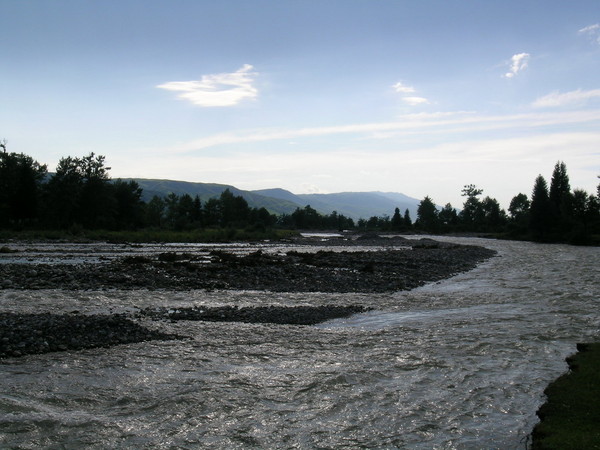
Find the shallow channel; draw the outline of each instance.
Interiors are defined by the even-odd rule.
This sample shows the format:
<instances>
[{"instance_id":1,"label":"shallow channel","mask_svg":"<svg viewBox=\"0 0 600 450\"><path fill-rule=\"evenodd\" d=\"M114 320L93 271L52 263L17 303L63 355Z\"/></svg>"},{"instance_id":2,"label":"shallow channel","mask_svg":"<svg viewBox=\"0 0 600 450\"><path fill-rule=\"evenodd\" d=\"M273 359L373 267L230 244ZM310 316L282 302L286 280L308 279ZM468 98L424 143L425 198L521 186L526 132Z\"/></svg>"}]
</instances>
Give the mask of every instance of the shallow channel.
<instances>
[{"instance_id":1,"label":"shallow channel","mask_svg":"<svg viewBox=\"0 0 600 450\"><path fill-rule=\"evenodd\" d=\"M313 326L186 322L151 322L152 326L191 337L181 341L159 341L99 349L10 358L0 362L0 448L387 448L525 448L546 385L568 368L563 358L574 352L576 343L600 338L600 249L477 239L445 238L449 241L481 245L498 250L498 255L469 272L410 291L387 294L274 293L253 291L122 291L0 290L0 311L122 312L150 306L344 304L364 304L377 310Z\"/></svg>"}]
</instances>

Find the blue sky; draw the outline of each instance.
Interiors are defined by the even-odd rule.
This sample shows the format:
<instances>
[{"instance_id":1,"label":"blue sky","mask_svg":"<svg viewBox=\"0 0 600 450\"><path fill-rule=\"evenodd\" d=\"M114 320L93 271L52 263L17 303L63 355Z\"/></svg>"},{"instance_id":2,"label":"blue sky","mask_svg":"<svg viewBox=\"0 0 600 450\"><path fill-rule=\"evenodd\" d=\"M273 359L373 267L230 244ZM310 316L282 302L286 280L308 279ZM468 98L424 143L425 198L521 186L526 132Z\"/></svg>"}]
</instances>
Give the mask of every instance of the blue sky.
<instances>
[{"instance_id":1,"label":"blue sky","mask_svg":"<svg viewBox=\"0 0 600 450\"><path fill-rule=\"evenodd\" d=\"M60 157L85 155L91 152L105 155L113 177L159 178L230 184L243 189L281 187L295 192L396 191L421 199L428 194L436 203L462 206L461 187L474 183L505 206L519 191L530 195L535 177L540 173L548 179L557 160L566 162L572 187L594 192L600 175L600 1L506 1L304 0L170 1L0 0L0 138L7 138L9 150L29 154L53 170Z\"/></svg>"}]
</instances>

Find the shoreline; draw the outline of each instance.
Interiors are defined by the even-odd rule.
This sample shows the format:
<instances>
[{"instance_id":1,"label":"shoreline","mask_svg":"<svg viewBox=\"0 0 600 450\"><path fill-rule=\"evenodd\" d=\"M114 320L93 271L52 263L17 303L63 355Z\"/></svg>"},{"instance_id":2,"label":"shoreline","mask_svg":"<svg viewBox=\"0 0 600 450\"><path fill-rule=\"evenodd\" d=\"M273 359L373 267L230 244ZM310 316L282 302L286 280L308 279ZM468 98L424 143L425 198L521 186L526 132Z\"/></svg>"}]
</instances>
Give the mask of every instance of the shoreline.
<instances>
[{"instance_id":1,"label":"shoreline","mask_svg":"<svg viewBox=\"0 0 600 450\"><path fill-rule=\"evenodd\" d=\"M537 450L567 448L574 448L587 449L600 448L600 405L597 400L600 394L600 343L577 344L577 353L566 358L569 367L569 371L550 383L544 391L548 400L536 411L540 421L534 428L531 435L532 439L532 449Z\"/></svg>"}]
</instances>

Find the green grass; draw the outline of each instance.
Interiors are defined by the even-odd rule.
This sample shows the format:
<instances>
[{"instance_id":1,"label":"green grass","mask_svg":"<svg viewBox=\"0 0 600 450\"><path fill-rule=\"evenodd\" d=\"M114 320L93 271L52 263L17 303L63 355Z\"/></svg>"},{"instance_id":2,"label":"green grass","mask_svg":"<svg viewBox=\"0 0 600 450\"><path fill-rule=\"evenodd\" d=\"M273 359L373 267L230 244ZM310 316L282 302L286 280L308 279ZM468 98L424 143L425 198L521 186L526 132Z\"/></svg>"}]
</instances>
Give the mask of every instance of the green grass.
<instances>
[{"instance_id":1,"label":"green grass","mask_svg":"<svg viewBox=\"0 0 600 450\"><path fill-rule=\"evenodd\" d=\"M63 240L79 242L96 241L143 243L155 242L212 243L242 241L278 240L287 238L297 235L296 231L274 229L268 230L251 230L228 228L224 229L207 229L187 231L152 230L126 231L86 230L80 229L68 231L54 230L26 230L22 231L0 230L0 242L11 240Z\"/></svg>"},{"instance_id":2,"label":"green grass","mask_svg":"<svg viewBox=\"0 0 600 450\"><path fill-rule=\"evenodd\" d=\"M533 432L533 449L600 449L600 343L593 344L578 344L578 353L567 359L571 370L549 385L545 392L548 398L546 403L537 411L541 421L535 428Z\"/></svg>"}]
</instances>

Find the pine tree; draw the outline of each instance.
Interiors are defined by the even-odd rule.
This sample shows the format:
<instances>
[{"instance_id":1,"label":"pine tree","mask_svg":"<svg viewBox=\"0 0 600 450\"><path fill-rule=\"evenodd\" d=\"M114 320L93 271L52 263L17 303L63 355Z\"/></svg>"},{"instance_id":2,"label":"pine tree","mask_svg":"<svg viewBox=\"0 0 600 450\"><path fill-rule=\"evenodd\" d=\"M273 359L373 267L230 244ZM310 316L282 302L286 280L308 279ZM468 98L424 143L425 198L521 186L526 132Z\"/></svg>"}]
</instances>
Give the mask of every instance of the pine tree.
<instances>
[{"instance_id":1,"label":"pine tree","mask_svg":"<svg viewBox=\"0 0 600 450\"><path fill-rule=\"evenodd\" d=\"M407 229L410 229L412 226L413 225L408 208L405 211L403 219L404 220L404 224Z\"/></svg>"},{"instance_id":2,"label":"pine tree","mask_svg":"<svg viewBox=\"0 0 600 450\"><path fill-rule=\"evenodd\" d=\"M399 231L403 229L404 221L401 215L400 216L400 211L398 207L396 207L393 215L391 221L391 225L393 230L395 231Z\"/></svg>"},{"instance_id":3,"label":"pine tree","mask_svg":"<svg viewBox=\"0 0 600 450\"><path fill-rule=\"evenodd\" d=\"M566 233L572 226L571 222L573 214L573 196L571 192L570 184L566 166L564 162L560 161L555 164L551 180L549 195L550 206L552 217L552 228L561 233Z\"/></svg>"},{"instance_id":4,"label":"pine tree","mask_svg":"<svg viewBox=\"0 0 600 450\"><path fill-rule=\"evenodd\" d=\"M438 230L439 226L439 221L437 208L432 200L429 196L426 196L419 204L417 211L417 219L415 225L419 228L426 231L434 232Z\"/></svg>"},{"instance_id":5,"label":"pine tree","mask_svg":"<svg viewBox=\"0 0 600 450\"><path fill-rule=\"evenodd\" d=\"M530 229L536 238L543 239L547 233L550 226L550 222L551 212L547 183L543 176L539 175L535 181L530 208Z\"/></svg>"}]
</instances>

